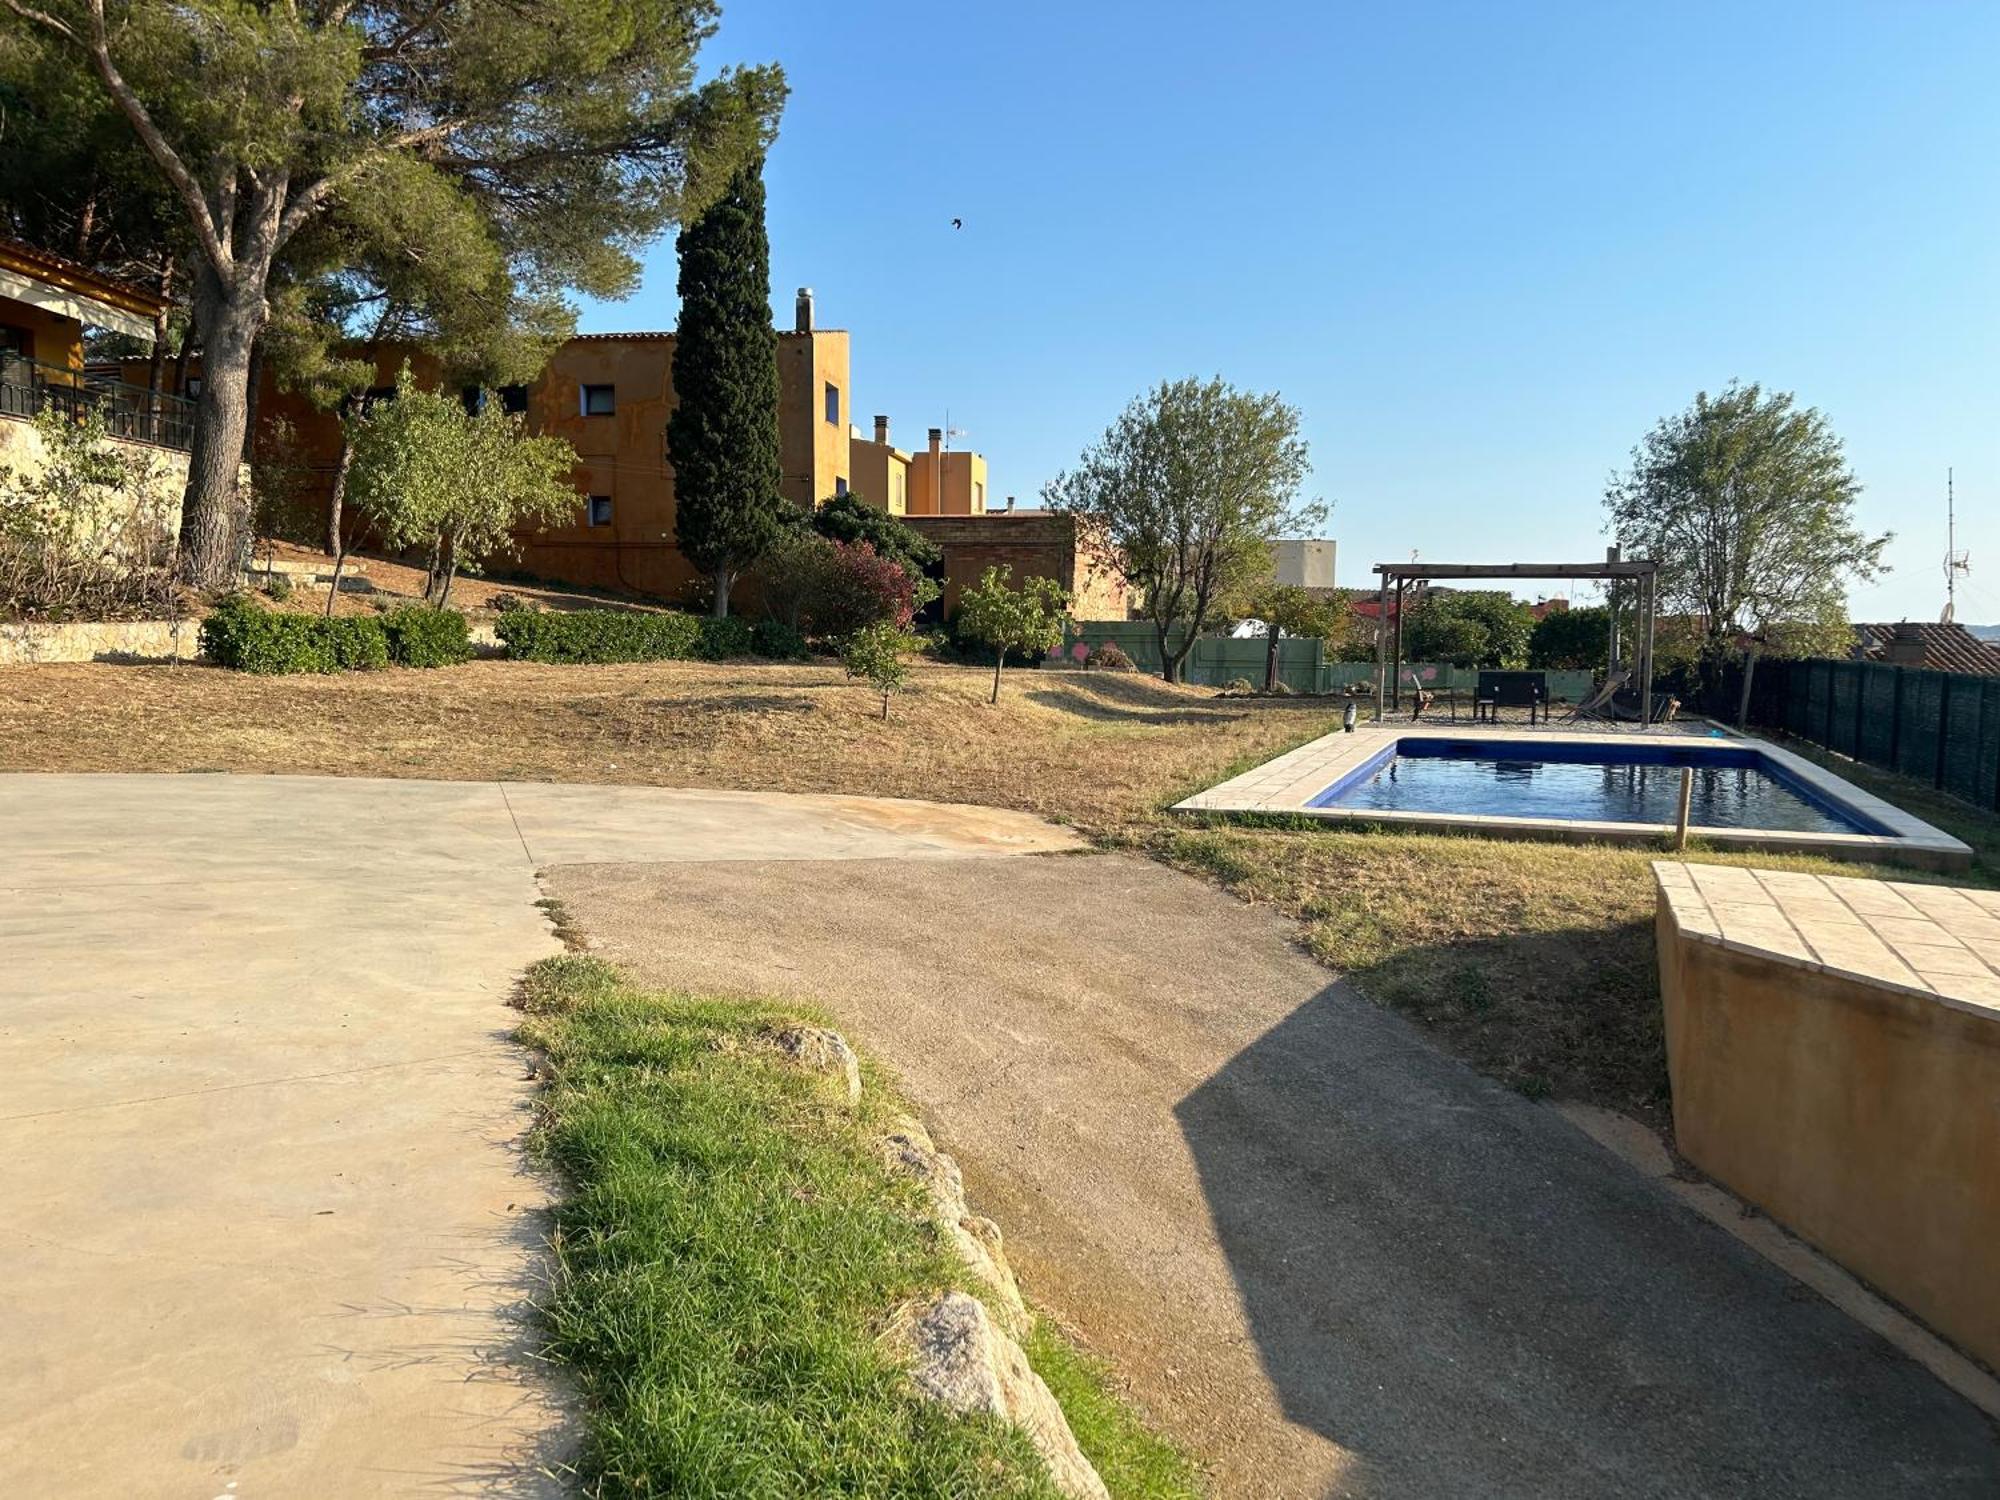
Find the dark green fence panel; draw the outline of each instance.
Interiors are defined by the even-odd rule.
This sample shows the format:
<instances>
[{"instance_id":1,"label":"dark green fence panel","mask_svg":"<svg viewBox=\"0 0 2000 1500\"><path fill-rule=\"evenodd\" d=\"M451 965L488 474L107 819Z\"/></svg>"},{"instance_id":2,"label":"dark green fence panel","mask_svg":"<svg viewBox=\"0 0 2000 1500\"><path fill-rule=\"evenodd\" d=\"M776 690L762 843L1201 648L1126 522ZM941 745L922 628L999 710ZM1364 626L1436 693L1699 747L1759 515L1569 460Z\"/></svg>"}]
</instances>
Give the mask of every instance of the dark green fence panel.
<instances>
[{"instance_id":1,"label":"dark green fence panel","mask_svg":"<svg viewBox=\"0 0 2000 1500\"><path fill-rule=\"evenodd\" d=\"M1870 662L1776 661L1760 666L1751 704L1751 724L1786 731L1864 763L1889 768L1936 786L1975 805L2000 809L2000 677L1976 677Z\"/></svg>"},{"instance_id":2,"label":"dark green fence panel","mask_svg":"<svg viewBox=\"0 0 2000 1500\"><path fill-rule=\"evenodd\" d=\"M1828 722L1823 744L1838 753L1852 757L1857 755L1863 664L1849 662L1830 664Z\"/></svg>"},{"instance_id":3,"label":"dark green fence panel","mask_svg":"<svg viewBox=\"0 0 2000 1500\"><path fill-rule=\"evenodd\" d=\"M1984 688L1979 722L1977 783L1981 789L1971 800L1989 808L2000 808L2000 679L1982 679Z\"/></svg>"},{"instance_id":4,"label":"dark green fence panel","mask_svg":"<svg viewBox=\"0 0 2000 1500\"><path fill-rule=\"evenodd\" d=\"M1899 722L1897 755L1894 770L1937 784L1940 770L1940 733L1944 703L1944 673L1905 669L1902 711Z\"/></svg>"},{"instance_id":5,"label":"dark green fence panel","mask_svg":"<svg viewBox=\"0 0 2000 1500\"><path fill-rule=\"evenodd\" d=\"M1809 707L1811 668L1811 662L1793 662L1787 664L1788 670L1787 693L1782 727L1791 733L1809 738Z\"/></svg>"},{"instance_id":6,"label":"dark green fence panel","mask_svg":"<svg viewBox=\"0 0 2000 1500\"><path fill-rule=\"evenodd\" d=\"M1859 728L1854 753L1856 758L1881 766L1893 765L1896 751L1900 669L1877 663L1868 663L1863 666Z\"/></svg>"},{"instance_id":7,"label":"dark green fence panel","mask_svg":"<svg viewBox=\"0 0 2000 1500\"><path fill-rule=\"evenodd\" d=\"M1804 723L1798 731L1817 743L1826 744L1831 720L1831 688L1833 661L1813 660L1807 664L1807 694Z\"/></svg>"}]
</instances>

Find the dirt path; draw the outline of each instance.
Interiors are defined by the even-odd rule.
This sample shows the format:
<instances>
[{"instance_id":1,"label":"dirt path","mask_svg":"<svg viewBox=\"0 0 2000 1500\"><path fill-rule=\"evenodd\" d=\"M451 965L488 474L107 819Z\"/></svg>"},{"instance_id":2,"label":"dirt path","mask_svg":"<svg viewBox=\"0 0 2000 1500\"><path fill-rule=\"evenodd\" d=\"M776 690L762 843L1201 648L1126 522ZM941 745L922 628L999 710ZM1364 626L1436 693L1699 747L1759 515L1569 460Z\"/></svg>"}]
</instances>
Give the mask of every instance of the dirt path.
<instances>
[{"instance_id":1,"label":"dirt path","mask_svg":"<svg viewBox=\"0 0 2000 1500\"><path fill-rule=\"evenodd\" d=\"M1992 1495L2000 1484L2000 1437L1986 1419L1888 1346L1648 1183L1549 1110L1478 1078L1290 948L1288 924L1162 868L1121 856L1023 860L575 867L550 871L546 883L609 957L659 985L775 993L819 1000L899 1069L947 1144L966 1165L975 1200L1001 1220L1029 1291L1119 1362L1140 1400L1214 1464L1220 1493L1233 1496L1844 1497Z\"/></svg>"},{"instance_id":2,"label":"dirt path","mask_svg":"<svg viewBox=\"0 0 2000 1500\"><path fill-rule=\"evenodd\" d=\"M652 789L217 776L0 776L0 1203L0 1495L167 1500L336 1500L405 1495L553 1496L567 1492L540 1470L564 1451L561 1414L524 1347L544 1191L519 1154L528 1090L506 1002L523 967L558 948L540 911L534 869L553 860L918 859L1065 846L1070 836L1019 814L912 804Z\"/></svg>"}]
</instances>

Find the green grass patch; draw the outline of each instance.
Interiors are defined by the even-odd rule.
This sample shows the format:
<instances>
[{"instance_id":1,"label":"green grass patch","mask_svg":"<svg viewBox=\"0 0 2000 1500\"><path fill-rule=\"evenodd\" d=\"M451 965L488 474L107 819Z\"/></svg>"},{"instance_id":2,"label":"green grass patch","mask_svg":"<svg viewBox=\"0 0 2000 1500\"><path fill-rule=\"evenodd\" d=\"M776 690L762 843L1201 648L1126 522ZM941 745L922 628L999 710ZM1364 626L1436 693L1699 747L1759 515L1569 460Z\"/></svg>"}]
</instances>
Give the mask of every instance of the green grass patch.
<instances>
[{"instance_id":1,"label":"green grass patch","mask_svg":"<svg viewBox=\"0 0 2000 1500\"><path fill-rule=\"evenodd\" d=\"M552 1074L536 1139L571 1190L553 1216L554 1283L544 1305L549 1354L572 1372L586 1403L586 1438L577 1476L592 1497L1055 1496L1052 1484L1025 1437L998 1422L961 1418L919 1400L878 1339L885 1317L903 1301L953 1285L978 1290L931 1225L918 1186L888 1172L874 1148L899 1103L873 1075L857 1110L821 1080L781 1063L757 1042L770 1023L801 1018L796 1008L636 991L601 961L573 953L538 963L524 981L522 1040L546 1054ZM1141 1451L1139 1439L1093 1403L1091 1421L1116 1457ZM1112 1487L1117 1495L1166 1497L1186 1490ZM1109 1390L1079 1375L1073 1383L1087 1402Z\"/></svg>"},{"instance_id":2,"label":"green grass patch","mask_svg":"<svg viewBox=\"0 0 2000 1500\"><path fill-rule=\"evenodd\" d=\"M1146 1497L1150 1500L1198 1500L1204 1490L1199 1470L1184 1453L1144 1425L1117 1390L1115 1373L1071 1343L1051 1321L1039 1318L1024 1345L1031 1364L1062 1405L1078 1443L1114 1496Z\"/></svg>"}]
</instances>

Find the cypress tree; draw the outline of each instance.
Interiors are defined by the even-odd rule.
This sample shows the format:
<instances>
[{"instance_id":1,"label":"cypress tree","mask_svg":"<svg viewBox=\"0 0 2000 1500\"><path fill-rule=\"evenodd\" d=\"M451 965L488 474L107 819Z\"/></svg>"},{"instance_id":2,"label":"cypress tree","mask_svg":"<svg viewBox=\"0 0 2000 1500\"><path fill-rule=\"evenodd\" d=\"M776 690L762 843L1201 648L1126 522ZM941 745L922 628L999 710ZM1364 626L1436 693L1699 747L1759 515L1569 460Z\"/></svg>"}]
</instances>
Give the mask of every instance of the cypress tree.
<instances>
[{"instance_id":1,"label":"cypress tree","mask_svg":"<svg viewBox=\"0 0 2000 1500\"><path fill-rule=\"evenodd\" d=\"M777 342L769 310L769 248L765 222L765 192L759 159L740 168L719 200L683 229L678 241L680 312L672 374L678 403L667 424L667 446L675 477L677 540L684 555L714 581L714 615L726 617L730 589L738 573L766 552L776 538L781 508Z\"/></svg>"}]
</instances>

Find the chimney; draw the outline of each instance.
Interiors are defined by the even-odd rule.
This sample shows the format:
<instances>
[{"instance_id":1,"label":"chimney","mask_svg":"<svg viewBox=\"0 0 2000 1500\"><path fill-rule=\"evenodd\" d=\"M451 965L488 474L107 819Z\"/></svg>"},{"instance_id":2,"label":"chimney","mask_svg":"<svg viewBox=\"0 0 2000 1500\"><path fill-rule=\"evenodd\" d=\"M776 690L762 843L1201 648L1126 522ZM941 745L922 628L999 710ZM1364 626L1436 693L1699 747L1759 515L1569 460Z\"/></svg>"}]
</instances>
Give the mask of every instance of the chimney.
<instances>
[{"instance_id":1,"label":"chimney","mask_svg":"<svg viewBox=\"0 0 2000 1500\"><path fill-rule=\"evenodd\" d=\"M885 415L878 414L873 417L874 431L874 442L879 445L889 446L889 418Z\"/></svg>"},{"instance_id":2,"label":"chimney","mask_svg":"<svg viewBox=\"0 0 2000 1500\"><path fill-rule=\"evenodd\" d=\"M934 427L928 430L928 447L930 454L934 456L939 454L943 437L942 429Z\"/></svg>"},{"instance_id":3,"label":"chimney","mask_svg":"<svg viewBox=\"0 0 2000 1500\"><path fill-rule=\"evenodd\" d=\"M811 287L801 287L797 289L795 303L795 331L799 333L811 333L814 327L814 296Z\"/></svg>"},{"instance_id":4,"label":"chimney","mask_svg":"<svg viewBox=\"0 0 2000 1500\"><path fill-rule=\"evenodd\" d=\"M1927 654L1923 625L1903 622L1891 628L1884 655L1888 662L1900 665L1923 666Z\"/></svg>"},{"instance_id":5,"label":"chimney","mask_svg":"<svg viewBox=\"0 0 2000 1500\"><path fill-rule=\"evenodd\" d=\"M1006 497L1005 507L1006 511L1010 513L1014 511L1016 507L1016 497L1011 494Z\"/></svg>"}]
</instances>

